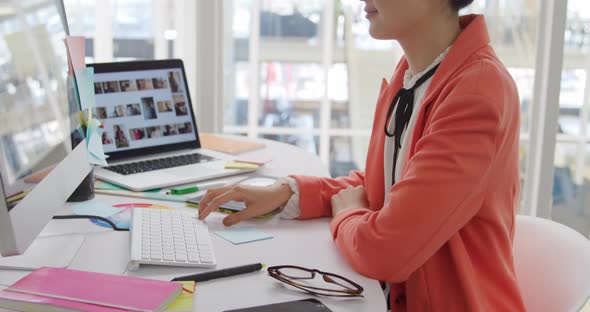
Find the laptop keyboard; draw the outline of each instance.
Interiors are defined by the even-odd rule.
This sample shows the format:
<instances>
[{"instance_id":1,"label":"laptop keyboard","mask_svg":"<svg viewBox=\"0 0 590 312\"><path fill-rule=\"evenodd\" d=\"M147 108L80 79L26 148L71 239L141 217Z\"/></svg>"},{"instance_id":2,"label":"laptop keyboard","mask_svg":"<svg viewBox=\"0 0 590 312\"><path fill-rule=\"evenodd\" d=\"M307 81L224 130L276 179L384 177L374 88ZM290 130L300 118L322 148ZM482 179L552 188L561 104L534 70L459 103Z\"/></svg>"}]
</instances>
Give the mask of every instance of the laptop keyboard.
<instances>
[{"instance_id":1,"label":"laptop keyboard","mask_svg":"<svg viewBox=\"0 0 590 312\"><path fill-rule=\"evenodd\" d=\"M116 172L123 175L127 175L169 168L182 166L199 163L209 162L217 159L212 157L197 153L193 154L190 154L170 157L137 162L105 167L105 169Z\"/></svg>"}]
</instances>

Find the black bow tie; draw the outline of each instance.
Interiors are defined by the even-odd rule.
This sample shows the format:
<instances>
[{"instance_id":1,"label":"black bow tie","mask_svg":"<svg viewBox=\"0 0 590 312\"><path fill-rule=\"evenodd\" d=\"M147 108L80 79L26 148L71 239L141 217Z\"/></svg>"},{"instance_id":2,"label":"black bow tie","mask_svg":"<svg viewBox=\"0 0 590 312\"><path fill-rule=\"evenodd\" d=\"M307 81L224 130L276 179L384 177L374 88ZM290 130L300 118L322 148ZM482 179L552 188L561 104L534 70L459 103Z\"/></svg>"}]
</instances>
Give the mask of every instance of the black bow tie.
<instances>
[{"instance_id":1,"label":"black bow tie","mask_svg":"<svg viewBox=\"0 0 590 312\"><path fill-rule=\"evenodd\" d=\"M390 104L387 114L384 128L385 134L389 137L395 137L392 178L392 185L395 185L395 176L396 166L399 150L401 147L401 139L404 129L408 126L413 110L415 95L415 90L434 75L440 64L430 70L419 79L417 81L414 86L408 89L402 88L400 89ZM390 118L396 105L397 102L397 108L395 113L394 128L393 134L389 132L388 129Z\"/></svg>"}]
</instances>

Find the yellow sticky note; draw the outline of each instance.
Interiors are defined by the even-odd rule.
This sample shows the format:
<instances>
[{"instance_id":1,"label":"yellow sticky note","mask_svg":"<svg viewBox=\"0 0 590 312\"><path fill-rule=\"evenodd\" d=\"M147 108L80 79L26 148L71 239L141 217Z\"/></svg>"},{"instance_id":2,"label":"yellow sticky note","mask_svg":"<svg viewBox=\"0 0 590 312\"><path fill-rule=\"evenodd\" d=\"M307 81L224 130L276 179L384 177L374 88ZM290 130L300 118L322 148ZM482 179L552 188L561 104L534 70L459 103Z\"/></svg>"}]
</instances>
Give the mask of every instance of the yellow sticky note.
<instances>
[{"instance_id":1,"label":"yellow sticky note","mask_svg":"<svg viewBox=\"0 0 590 312\"><path fill-rule=\"evenodd\" d=\"M193 302L194 294L196 286L194 281L179 281L183 285L183 289L180 295L169 305L165 311L172 312L193 312Z\"/></svg>"},{"instance_id":2,"label":"yellow sticky note","mask_svg":"<svg viewBox=\"0 0 590 312\"><path fill-rule=\"evenodd\" d=\"M253 164L243 163L232 161L227 161L224 168L227 169L249 170L255 170L259 168L259 165Z\"/></svg>"}]
</instances>

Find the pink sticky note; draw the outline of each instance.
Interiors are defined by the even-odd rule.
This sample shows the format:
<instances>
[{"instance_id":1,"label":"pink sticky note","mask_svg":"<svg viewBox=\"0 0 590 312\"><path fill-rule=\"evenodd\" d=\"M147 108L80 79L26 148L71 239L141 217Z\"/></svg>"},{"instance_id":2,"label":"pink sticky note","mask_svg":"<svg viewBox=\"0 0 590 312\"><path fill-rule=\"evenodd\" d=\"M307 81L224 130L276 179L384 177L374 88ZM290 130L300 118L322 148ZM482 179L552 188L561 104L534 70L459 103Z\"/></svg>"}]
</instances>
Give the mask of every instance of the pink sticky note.
<instances>
[{"instance_id":1,"label":"pink sticky note","mask_svg":"<svg viewBox=\"0 0 590 312\"><path fill-rule=\"evenodd\" d=\"M68 73L70 76L74 75L74 71L86 67L85 62L85 38L82 36L69 36L65 38L65 43L67 48L68 56Z\"/></svg>"}]
</instances>

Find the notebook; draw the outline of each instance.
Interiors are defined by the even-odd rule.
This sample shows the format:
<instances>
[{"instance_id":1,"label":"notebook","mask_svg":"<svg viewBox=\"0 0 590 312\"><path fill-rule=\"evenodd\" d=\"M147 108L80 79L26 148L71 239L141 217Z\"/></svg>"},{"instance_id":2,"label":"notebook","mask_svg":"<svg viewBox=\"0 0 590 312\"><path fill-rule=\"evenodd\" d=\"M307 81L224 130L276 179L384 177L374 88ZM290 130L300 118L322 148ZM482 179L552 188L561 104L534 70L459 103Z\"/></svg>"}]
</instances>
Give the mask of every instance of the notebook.
<instances>
[{"instance_id":1,"label":"notebook","mask_svg":"<svg viewBox=\"0 0 590 312\"><path fill-rule=\"evenodd\" d=\"M201 133L199 137L202 147L207 149L230 154L237 154L255 150L264 148L266 144L229 138L208 133Z\"/></svg>"},{"instance_id":2,"label":"notebook","mask_svg":"<svg viewBox=\"0 0 590 312\"><path fill-rule=\"evenodd\" d=\"M83 271L43 267L29 274L4 290L0 294L0 306L20 310L31 310L24 307L26 305L37 305L46 309L41 311L131 311L162 311L176 299L181 292L183 286L177 283L124 276Z\"/></svg>"},{"instance_id":3,"label":"notebook","mask_svg":"<svg viewBox=\"0 0 590 312\"><path fill-rule=\"evenodd\" d=\"M225 164L224 168L227 169L247 170L257 170L260 166L256 164L246 163L231 161L227 161Z\"/></svg>"},{"instance_id":4,"label":"notebook","mask_svg":"<svg viewBox=\"0 0 590 312\"><path fill-rule=\"evenodd\" d=\"M86 303L79 302L30 294L5 290L1 290L0 293L0 311L2 308L17 311L27 311L50 312L67 312L74 311L97 312L122 312L127 310L120 309Z\"/></svg>"}]
</instances>

